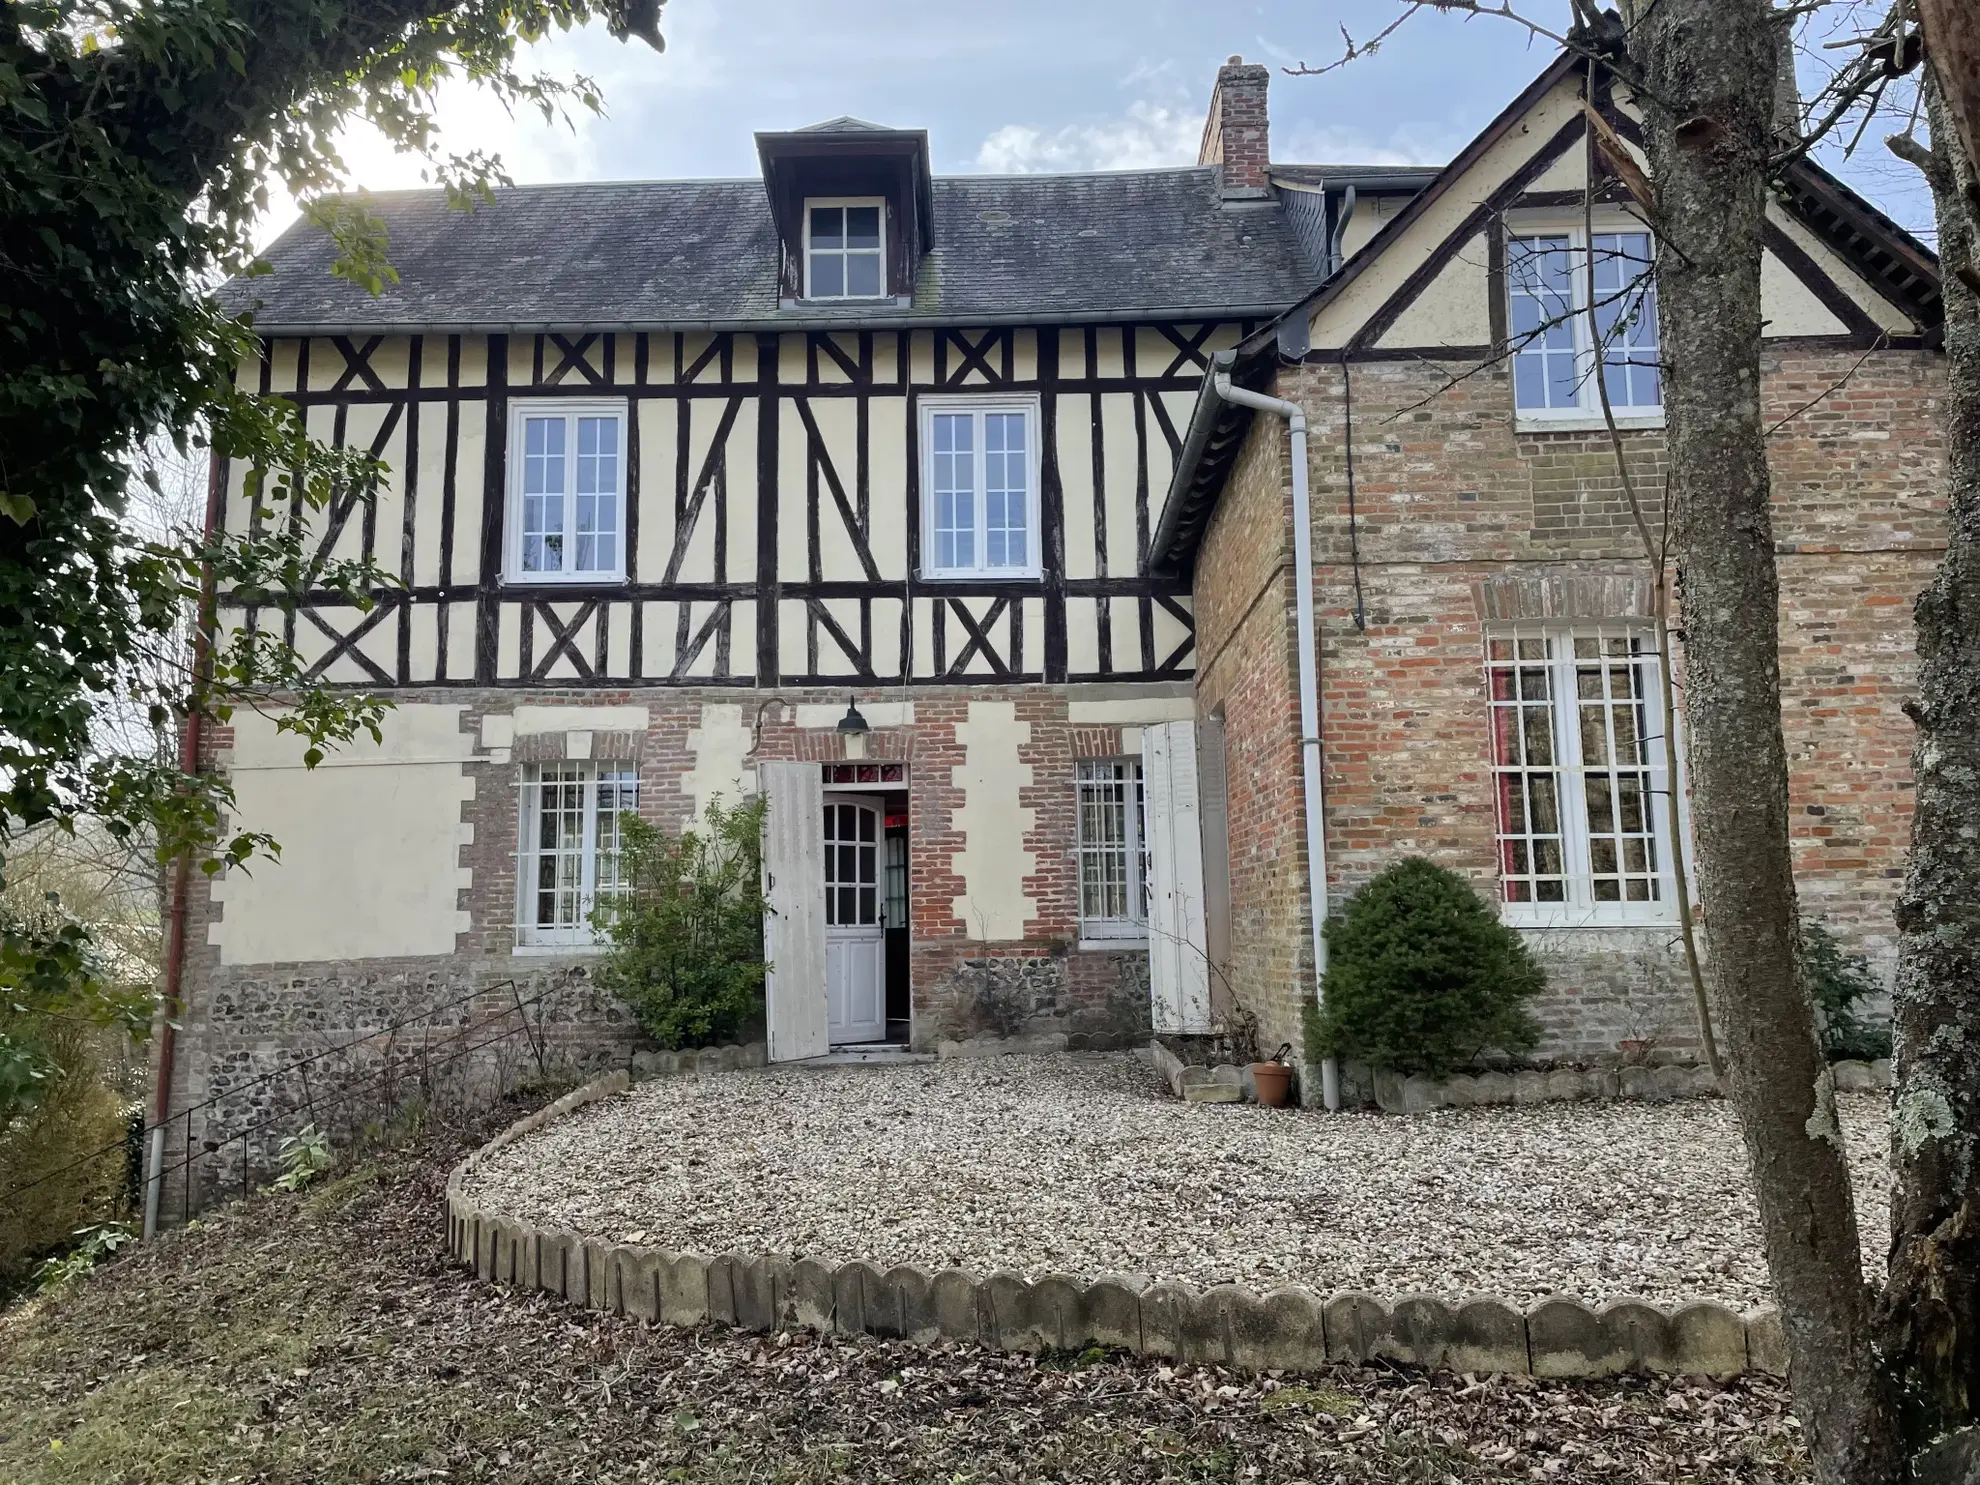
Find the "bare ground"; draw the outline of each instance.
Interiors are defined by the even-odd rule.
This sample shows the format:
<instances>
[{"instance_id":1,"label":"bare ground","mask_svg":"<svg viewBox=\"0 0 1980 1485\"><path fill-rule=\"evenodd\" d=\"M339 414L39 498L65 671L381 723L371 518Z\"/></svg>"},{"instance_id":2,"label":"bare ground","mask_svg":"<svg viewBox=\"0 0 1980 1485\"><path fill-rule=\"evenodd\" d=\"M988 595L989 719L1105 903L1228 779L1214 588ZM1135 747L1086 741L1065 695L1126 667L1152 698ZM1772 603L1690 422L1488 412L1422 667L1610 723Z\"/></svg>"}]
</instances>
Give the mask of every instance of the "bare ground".
<instances>
[{"instance_id":1,"label":"bare ground","mask_svg":"<svg viewBox=\"0 0 1980 1485\"><path fill-rule=\"evenodd\" d=\"M268 1193L100 1271L68 1294L0 1314L0 1480L10 1485L141 1482L662 1481L770 1485L845 1479L963 1485L994 1481L1221 1482L1459 1485L1537 1480L1605 1485L1805 1481L1799 1435L1780 1385L1633 1379L1578 1385L1346 1367L1311 1376L1258 1378L1098 1354L1038 1358L870 1341L647 1328L475 1283L442 1260L442 1182L470 1136L430 1134L419 1147L297 1198Z\"/></svg>"}]
</instances>

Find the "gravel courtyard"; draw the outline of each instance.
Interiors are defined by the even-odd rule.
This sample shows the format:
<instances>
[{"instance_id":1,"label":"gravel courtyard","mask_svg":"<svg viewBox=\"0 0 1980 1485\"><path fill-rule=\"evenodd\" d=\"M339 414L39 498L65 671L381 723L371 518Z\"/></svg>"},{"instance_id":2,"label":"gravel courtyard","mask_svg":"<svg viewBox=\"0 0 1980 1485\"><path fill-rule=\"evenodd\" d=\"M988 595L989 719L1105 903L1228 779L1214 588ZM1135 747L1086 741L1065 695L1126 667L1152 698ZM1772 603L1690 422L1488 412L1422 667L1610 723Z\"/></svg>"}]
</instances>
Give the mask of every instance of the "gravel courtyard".
<instances>
[{"instance_id":1,"label":"gravel courtyard","mask_svg":"<svg viewBox=\"0 0 1980 1485\"><path fill-rule=\"evenodd\" d=\"M1171 1099L1138 1053L1007 1058L888 1068L774 1069L649 1081L499 1151L470 1177L471 1192L500 1211L616 1240L713 1253L734 1250L1032 1274L1126 1272L1193 1281L1495 1295L1525 1302L1546 1293L1764 1303L1768 1284L1739 1136L1729 1105L1717 1099L1452 1110L1412 1118L1187 1105ZM1841 1110L1871 1262L1879 1260L1887 1218L1884 1096L1846 1095Z\"/></svg>"}]
</instances>

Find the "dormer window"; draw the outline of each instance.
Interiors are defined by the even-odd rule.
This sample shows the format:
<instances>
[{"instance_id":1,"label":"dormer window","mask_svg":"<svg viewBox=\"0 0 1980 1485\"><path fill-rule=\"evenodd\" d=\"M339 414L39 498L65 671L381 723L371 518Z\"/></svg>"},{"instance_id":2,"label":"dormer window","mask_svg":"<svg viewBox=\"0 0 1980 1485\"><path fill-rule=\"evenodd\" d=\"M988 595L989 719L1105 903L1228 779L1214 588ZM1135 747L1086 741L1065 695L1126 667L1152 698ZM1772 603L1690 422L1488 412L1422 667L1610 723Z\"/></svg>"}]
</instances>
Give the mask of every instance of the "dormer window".
<instances>
[{"instance_id":1,"label":"dormer window","mask_svg":"<svg viewBox=\"0 0 1980 1485\"><path fill-rule=\"evenodd\" d=\"M883 297L886 283L883 219L884 198L810 198L805 203L805 297L809 299L862 299Z\"/></svg>"}]
</instances>

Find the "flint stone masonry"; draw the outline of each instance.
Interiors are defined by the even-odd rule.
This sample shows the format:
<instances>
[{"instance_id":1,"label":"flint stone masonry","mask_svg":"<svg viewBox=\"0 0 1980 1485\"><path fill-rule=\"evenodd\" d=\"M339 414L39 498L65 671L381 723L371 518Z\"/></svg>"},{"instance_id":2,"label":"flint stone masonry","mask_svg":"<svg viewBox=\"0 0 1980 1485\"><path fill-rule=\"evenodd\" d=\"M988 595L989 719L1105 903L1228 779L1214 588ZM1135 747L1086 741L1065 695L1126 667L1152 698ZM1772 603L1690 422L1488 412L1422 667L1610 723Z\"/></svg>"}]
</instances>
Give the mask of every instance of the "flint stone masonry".
<instances>
[{"instance_id":1,"label":"flint stone masonry","mask_svg":"<svg viewBox=\"0 0 1980 1485\"><path fill-rule=\"evenodd\" d=\"M675 1326L718 1324L765 1334L798 1326L824 1333L971 1342L1006 1350L1049 1352L1098 1346L1247 1371L1314 1371L1330 1362L1384 1360L1427 1368L1592 1378L1631 1372L1729 1377L1749 1371L1786 1374L1778 1315L1770 1306L1743 1314L1713 1302L1667 1307L1626 1299L1594 1307L1552 1296L1524 1310L1498 1299L1404 1295L1392 1301L1352 1291L1324 1297L1300 1285L1282 1286L1261 1295L1242 1285L1145 1284L1131 1276L977 1275L955 1267L931 1273L910 1264L882 1269L861 1259L833 1265L771 1254L701 1254L585 1239L557 1229L537 1230L479 1204L464 1191L464 1177L486 1156L584 1105L626 1093L631 1076L622 1068L577 1089L506 1129L455 1169L447 1185L448 1251L480 1279L561 1297L577 1306Z\"/></svg>"}]
</instances>

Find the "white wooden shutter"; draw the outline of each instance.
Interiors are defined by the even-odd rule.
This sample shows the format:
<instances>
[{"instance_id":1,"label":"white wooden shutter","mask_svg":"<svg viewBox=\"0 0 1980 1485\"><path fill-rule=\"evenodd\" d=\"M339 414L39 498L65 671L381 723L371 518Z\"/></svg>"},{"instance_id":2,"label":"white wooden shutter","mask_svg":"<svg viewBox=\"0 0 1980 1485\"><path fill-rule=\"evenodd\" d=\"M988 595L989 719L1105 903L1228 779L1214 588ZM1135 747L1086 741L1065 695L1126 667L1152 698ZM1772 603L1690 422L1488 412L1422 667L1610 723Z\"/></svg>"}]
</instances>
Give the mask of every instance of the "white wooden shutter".
<instances>
[{"instance_id":1,"label":"white wooden shutter","mask_svg":"<svg viewBox=\"0 0 1980 1485\"><path fill-rule=\"evenodd\" d=\"M1149 856L1151 1009L1155 1031L1176 1034L1206 1034L1211 1028L1204 887L1195 730L1191 721L1151 725L1143 731L1143 762Z\"/></svg>"},{"instance_id":2,"label":"white wooden shutter","mask_svg":"<svg viewBox=\"0 0 1980 1485\"><path fill-rule=\"evenodd\" d=\"M817 763L769 762L758 765L767 802L763 862L766 903L765 944L769 968L765 989L769 1061L788 1061L823 1055L829 1050L823 867L822 773Z\"/></svg>"},{"instance_id":3,"label":"white wooden shutter","mask_svg":"<svg viewBox=\"0 0 1980 1485\"><path fill-rule=\"evenodd\" d=\"M1210 716L1196 723L1201 836L1206 908L1206 946L1212 974L1212 996L1214 1004L1220 988L1227 988L1219 977L1228 971L1232 913L1229 859L1227 758L1224 719Z\"/></svg>"}]
</instances>

